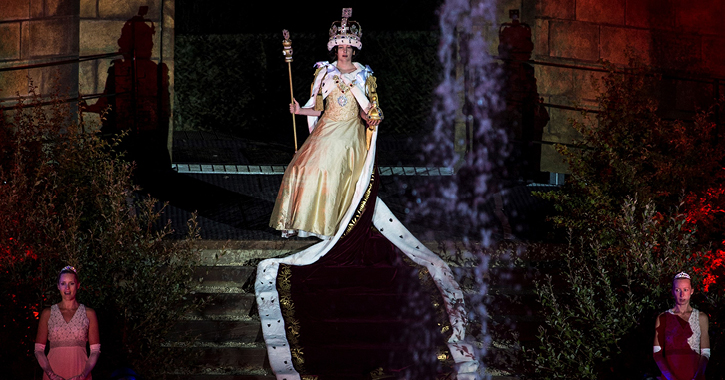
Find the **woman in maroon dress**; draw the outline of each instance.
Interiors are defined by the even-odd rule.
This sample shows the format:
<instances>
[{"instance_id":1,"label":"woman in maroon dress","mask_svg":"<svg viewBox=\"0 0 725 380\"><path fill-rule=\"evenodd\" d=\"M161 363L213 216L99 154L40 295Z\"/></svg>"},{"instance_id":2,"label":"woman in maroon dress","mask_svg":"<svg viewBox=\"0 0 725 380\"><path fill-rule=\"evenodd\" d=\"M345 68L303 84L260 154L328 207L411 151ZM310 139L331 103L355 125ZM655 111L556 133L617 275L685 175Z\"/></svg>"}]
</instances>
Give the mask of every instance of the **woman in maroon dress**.
<instances>
[{"instance_id":1,"label":"woman in maroon dress","mask_svg":"<svg viewBox=\"0 0 725 380\"><path fill-rule=\"evenodd\" d=\"M689 274L682 272L673 277L672 291L675 302L675 306L659 315L656 322L656 332L654 340L654 358L662 374L661 378L669 380L696 380L705 379L705 369L710 356L710 345L708 331L709 322L706 313L701 313L690 305L690 298L694 291Z\"/></svg>"}]
</instances>

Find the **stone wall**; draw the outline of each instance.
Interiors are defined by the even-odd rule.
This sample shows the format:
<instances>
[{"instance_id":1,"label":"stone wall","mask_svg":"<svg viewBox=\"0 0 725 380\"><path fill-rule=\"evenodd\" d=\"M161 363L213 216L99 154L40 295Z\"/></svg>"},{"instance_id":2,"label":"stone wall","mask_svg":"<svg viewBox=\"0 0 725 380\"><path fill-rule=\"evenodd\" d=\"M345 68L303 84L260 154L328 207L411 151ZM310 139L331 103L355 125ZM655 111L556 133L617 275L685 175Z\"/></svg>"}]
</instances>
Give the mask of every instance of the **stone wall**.
<instances>
[{"instance_id":1,"label":"stone wall","mask_svg":"<svg viewBox=\"0 0 725 380\"><path fill-rule=\"evenodd\" d=\"M150 60L168 71L168 89L171 100L174 95L174 30L175 0L80 0L80 55L85 56L121 52L119 44L121 38L129 38L129 36L122 36L124 27L134 16L141 15L145 24L153 27L154 32L150 37L153 44ZM109 77L109 69L113 62L132 61L131 57L116 56L110 58L80 62L79 90L83 95L107 93L106 84ZM171 152L173 113L168 119L168 130L167 149ZM89 118L98 120L97 114L86 114ZM173 100L168 106L173 108Z\"/></svg>"},{"instance_id":2,"label":"stone wall","mask_svg":"<svg viewBox=\"0 0 725 380\"><path fill-rule=\"evenodd\" d=\"M627 50L632 49L643 62L678 76L725 77L725 1L719 0L685 1L671 0L522 0L522 21L530 24L535 45L533 59L537 61L596 67L602 59L618 65L628 64ZM564 68L535 65L538 88L546 103L571 106L593 107L597 93L591 82L592 72ZM671 117L690 117L695 109L712 101L714 93L713 86L697 82L671 79L664 79L661 103ZM543 140L555 142L571 142L577 134L569 125L568 119L580 117L577 111L549 108L551 119L545 130ZM551 146L544 146L542 153L542 171L563 172L567 170Z\"/></svg>"},{"instance_id":3,"label":"stone wall","mask_svg":"<svg viewBox=\"0 0 725 380\"><path fill-rule=\"evenodd\" d=\"M64 61L72 62L53 66L0 71L0 104L9 105L18 94L25 96L28 92L28 77L37 85L40 94L46 95L55 88L61 89L63 98L76 99L79 95L98 95L105 93L109 70L113 60L123 61L120 55L104 59L83 59L89 56L120 52L119 42L125 24L144 9L143 22L153 27L154 32L150 39L153 44L149 60L163 69L164 78L168 74L168 99L173 99L174 15L175 0L1 0L0 5L0 70L12 67L25 66ZM86 120L99 125L98 113L85 113ZM170 151L172 127L167 127L169 133L167 146ZM163 118L171 123L172 117ZM174 102L168 101L168 107L172 106ZM96 100L89 100L92 106Z\"/></svg>"},{"instance_id":4,"label":"stone wall","mask_svg":"<svg viewBox=\"0 0 725 380\"><path fill-rule=\"evenodd\" d=\"M0 5L0 69L49 62L78 59L79 51L79 9L77 0L1 0ZM24 96L28 94L28 78L32 79L40 93L47 93L52 90L55 79L63 91L62 96L72 98L77 96L78 63L72 63L56 66L4 71L0 71L0 102L6 105L18 94Z\"/></svg>"}]
</instances>

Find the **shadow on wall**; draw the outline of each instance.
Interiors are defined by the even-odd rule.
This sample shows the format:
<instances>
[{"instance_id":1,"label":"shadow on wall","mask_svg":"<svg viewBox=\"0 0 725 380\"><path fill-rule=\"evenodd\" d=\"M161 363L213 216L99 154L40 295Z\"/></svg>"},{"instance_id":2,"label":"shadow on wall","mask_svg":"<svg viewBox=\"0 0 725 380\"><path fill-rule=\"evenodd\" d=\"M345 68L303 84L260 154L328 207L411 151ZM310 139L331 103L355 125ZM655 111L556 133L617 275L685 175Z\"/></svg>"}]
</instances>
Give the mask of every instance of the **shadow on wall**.
<instances>
[{"instance_id":1,"label":"shadow on wall","mask_svg":"<svg viewBox=\"0 0 725 380\"><path fill-rule=\"evenodd\" d=\"M143 183L157 174L170 170L171 161L167 146L170 116L169 70L165 63L158 64L151 59L153 44L153 36L156 32L154 23L144 17L148 11L148 6L141 6L137 15L128 20L122 28L118 43L123 59L114 60L109 68L103 96L93 105L84 105L82 111L105 114L102 124L101 133L106 138L111 139L122 133L127 133L117 150L127 152L127 159L136 163L135 175L137 182Z\"/></svg>"},{"instance_id":2,"label":"shadow on wall","mask_svg":"<svg viewBox=\"0 0 725 380\"><path fill-rule=\"evenodd\" d=\"M508 134L512 150L507 165L506 177L517 182L535 182L544 183L548 182L548 173L540 172L541 160L541 144L544 128L549 121L549 115L538 92L537 83L533 66L525 61L530 60L534 45L531 36L531 28L527 24L518 22L518 11L511 11L512 22L501 24L499 32L499 55L503 61L501 65L502 91L506 107L500 121Z\"/></svg>"}]
</instances>

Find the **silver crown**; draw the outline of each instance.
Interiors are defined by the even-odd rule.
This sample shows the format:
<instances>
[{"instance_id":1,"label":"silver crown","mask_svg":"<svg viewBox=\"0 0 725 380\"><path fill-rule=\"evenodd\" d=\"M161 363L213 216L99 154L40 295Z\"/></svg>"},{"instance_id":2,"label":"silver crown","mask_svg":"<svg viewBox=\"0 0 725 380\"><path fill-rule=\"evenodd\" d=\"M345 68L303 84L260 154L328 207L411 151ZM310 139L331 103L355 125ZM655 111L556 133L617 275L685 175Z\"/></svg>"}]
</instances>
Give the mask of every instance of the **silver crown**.
<instances>
[{"instance_id":1,"label":"silver crown","mask_svg":"<svg viewBox=\"0 0 725 380\"><path fill-rule=\"evenodd\" d=\"M348 19L350 18L352 13L352 8L343 8L342 13L342 20L333 22L329 32L330 37L327 46L330 51L334 46L343 45L349 45L361 49L362 45L361 43L362 29L359 23Z\"/></svg>"},{"instance_id":2,"label":"silver crown","mask_svg":"<svg viewBox=\"0 0 725 380\"><path fill-rule=\"evenodd\" d=\"M681 273L676 274L674 278L674 280L681 279L691 279L690 275L684 272L679 272Z\"/></svg>"}]
</instances>

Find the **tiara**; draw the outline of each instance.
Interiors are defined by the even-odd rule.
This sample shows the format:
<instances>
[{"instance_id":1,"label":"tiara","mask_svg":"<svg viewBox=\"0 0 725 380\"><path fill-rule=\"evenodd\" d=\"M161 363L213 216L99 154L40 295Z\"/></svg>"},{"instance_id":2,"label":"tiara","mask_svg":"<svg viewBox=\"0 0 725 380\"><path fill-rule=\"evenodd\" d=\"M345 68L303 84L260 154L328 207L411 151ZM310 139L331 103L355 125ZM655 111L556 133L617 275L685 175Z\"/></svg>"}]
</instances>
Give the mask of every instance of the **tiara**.
<instances>
[{"instance_id":1,"label":"tiara","mask_svg":"<svg viewBox=\"0 0 725 380\"><path fill-rule=\"evenodd\" d=\"M681 279L691 279L690 275L684 272L680 272L674 276L674 280Z\"/></svg>"},{"instance_id":2,"label":"tiara","mask_svg":"<svg viewBox=\"0 0 725 380\"><path fill-rule=\"evenodd\" d=\"M72 266L69 265L61 269L60 273L64 272L65 271L71 271L76 274L78 274L77 273L76 269Z\"/></svg>"},{"instance_id":3,"label":"tiara","mask_svg":"<svg viewBox=\"0 0 725 380\"><path fill-rule=\"evenodd\" d=\"M333 22L329 32L328 50L332 50L333 46L344 45L349 45L361 49L362 45L361 43L362 29L359 23L355 21L348 20L352 13L352 8L343 8L342 13L342 20Z\"/></svg>"}]
</instances>

